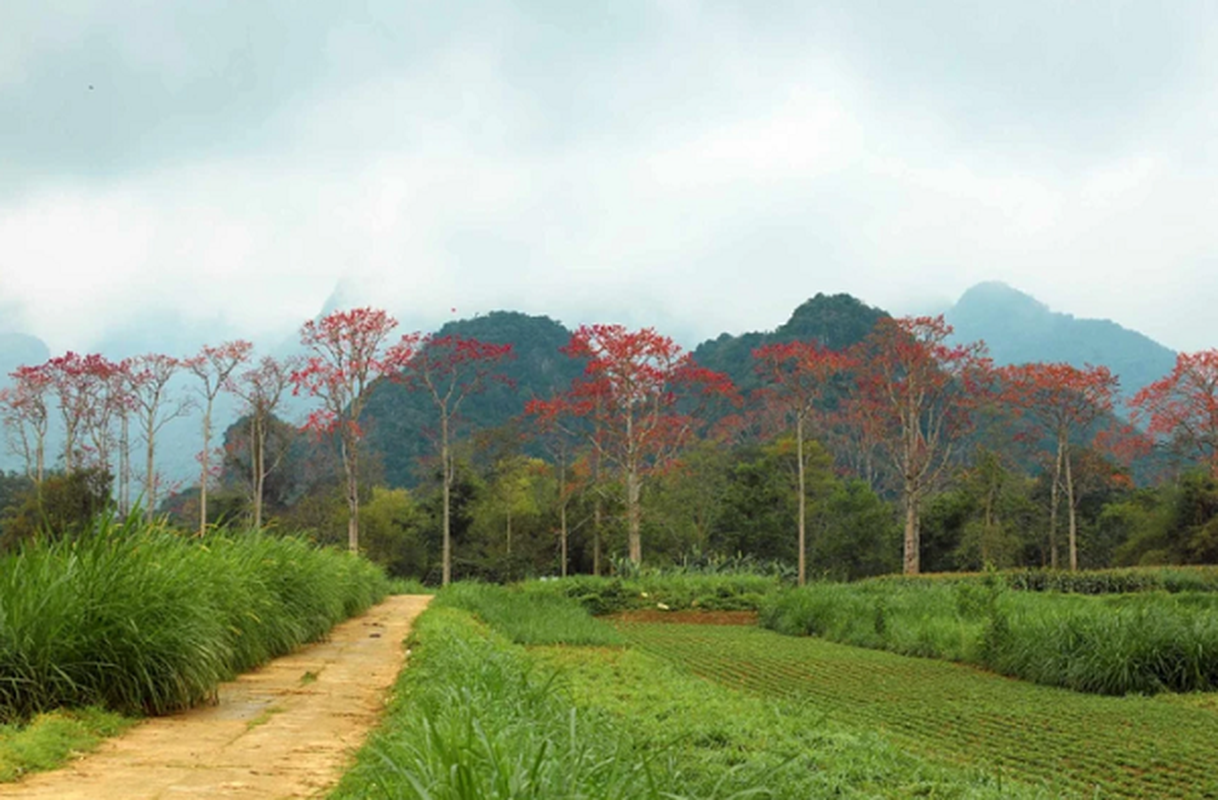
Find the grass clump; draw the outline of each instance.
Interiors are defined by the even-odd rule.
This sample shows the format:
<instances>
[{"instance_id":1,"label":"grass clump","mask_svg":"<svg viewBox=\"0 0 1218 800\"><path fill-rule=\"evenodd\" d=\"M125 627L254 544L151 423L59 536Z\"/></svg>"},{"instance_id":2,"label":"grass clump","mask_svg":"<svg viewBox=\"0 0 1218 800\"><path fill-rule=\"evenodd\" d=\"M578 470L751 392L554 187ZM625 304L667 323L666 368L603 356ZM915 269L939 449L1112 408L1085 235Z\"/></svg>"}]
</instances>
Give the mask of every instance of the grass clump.
<instances>
[{"instance_id":1,"label":"grass clump","mask_svg":"<svg viewBox=\"0 0 1218 800\"><path fill-rule=\"evenodd\" d=\"M624 638L610 626L593 618L585 608L578 603L561 595L522 590L521 588L475 583L456 583L443 590L432 604L437 607L454 607L468 611L516 643L529 645L550 644L616 646L624 644Z\"/></svg>"},{"instance_id":2,"label":"grass clump","mask_svg":"<svg viewBox=\"0 0 1218 800\"><path fill-rule=\"evenodd\" d=\"M1110 694L1205 691L1218 690L1218 597L1211 593L1170 593L1159 591L1103 596L1007 590L1002 579L992 578L966 582L921 581L871 581L854 584L818 584L775 595L761 608L761 625L789 635L814 635L833 641L903 654L973 663L1010 676L1089 693Z\"/></svg>"},{"instance_id":3,"label":"grass clump","mask_svg":"<svg viewBox=\"0 0 1218 800\"><path fill-rule=\"evenodd\" d=\"M14 722L61 707L99 706L130 715L166 713L210 698L220 682L309 641L323 637L333 625L379 601L387 587L383 573L370 563L337 551L318 549L298 539L256 533L215 535L202 540L182 537L130 520L122 525L102 520L92 533L71 541L28 543L0 559L0 719Z\"/></svg>"},{"instance_id":4,"label":"grass clump","mask_svg":"<svg viewBox=\"0 0 1218 800\"><path fill-rule=\"evenodd\" d=\"M72 757L93 749L106 737L114 736L131 725L134 721L94 707L75 710L59 710L39 715L23 725L0 725L0 782L13 782L28 773L53 769Z\"/></svg>"},{"instance_id":5,"label":"grass clump","mask_svg":"<svg viewBox=\"0 0 1218 800\"><path fill-rule=\"evenodd\" d=\"M673 787L665 766L635 751L628 737L577 711L556 684L554 672L539 670L523 648L512 645L505 637L478 624L467 612L443 605L444 594L415 622L410 666L399 677L395 697L380 728L359 753L355 764L332 794L333 799L374 797L455 800L462 798L660 798Z\"/></svg>"}]
</instances>

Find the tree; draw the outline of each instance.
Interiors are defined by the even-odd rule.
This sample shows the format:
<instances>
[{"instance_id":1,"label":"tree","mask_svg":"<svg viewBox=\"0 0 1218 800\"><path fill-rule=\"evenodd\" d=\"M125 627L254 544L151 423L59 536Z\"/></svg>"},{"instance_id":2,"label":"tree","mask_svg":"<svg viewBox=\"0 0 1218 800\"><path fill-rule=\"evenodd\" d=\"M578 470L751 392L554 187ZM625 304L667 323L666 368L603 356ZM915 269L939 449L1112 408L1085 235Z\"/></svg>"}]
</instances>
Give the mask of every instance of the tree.
<instances>
[{"instance_id":1,"label":"tree","mask_svg":"<svg viewBox=\"0 0 1218 800\"><path fill-rule=\"evenodd\" d=\"M758 371L766 382L762 400L777 407L785 421L793 424L795 429L798 508L798 585L805 585L807 555L806 536L807 524L805 439L821 401L834 378L850 367L845 355L822 347L816 342L793 341L788 343L767 345L753 351Z\"/></svg>"},{"instance_id":2,"label":"tree","mask_svg":"<svg viewBox=\"0 0 1218 800\"><path fill-rule=\"evenodd\" d=\"M590 419L588 435L597 456L618 470L624 487L629 557L634 564L641 564L641 493L646 476L668 464L705 424L699 408L711 399L736 396L730 380L723 374L701 368L669 338L649 327L633 332L620 325L584 325L575 332L564 351L570 357L586 360L585 372L566 392L550 399L530 401L525 412L560 423L564 419Z\"/></svg>"},{"instance_id":3,"label":"tree","mask_svg":"<svg viewBox=\"0 0 1218 800\"><path fill-rule=\"evenodd\" d=\"M853 360L860 365L851 401L863 407L855 416L876 421L876 433L899 479L904 512L903 572L916 575L920 570L919 506L925 495L957 453L957 447L972 426L972 412L988 393L990 364L982 343L950 344L952 327L940 317L881 318L860 346Z\"/></svg>"},{"instance_id":4,"label":"tree","mask_svg":"<svg viewBox=\"0 0 1218 800\"><path fill-rule=\"evenodd\" d=\"M0 421L8 430L10 449L24 458L26 475L38 485L43 482L45 471L45 446L50 417L46 403L52 380L44 366L22 366L10 374L14 381L14 386L0 389Z\"/></svg>"},{"instance_id":5,"label":"tree","mask_svg":"<svg viewBox=\"0 0 1218 800\"><path fill-rule=\"evenodd\" d=\"M301 343L313 353L300 368L292 372L293 393L298 394L302 390L321 401L322 409L311 414L305 427L319 435L337 433L346 481L346 497L348 508L348 547L353 553L359 550L359 531L358 458L362 432L359 423L371 383L387 371L381 348L398 321L382 310L365 307L344 311L335 311L319 320L306 322L301 328Z\"/></svg>"},{"instance_id":6,"label":"tree","mask_svg":"<svg viewBox=\"0 0 1218 800\"><path fill-rule=\"evenodd\" d=\"M201 471L199 504L200 508L199 535L204 535L207 524L208 488L211 476L209 468L212 414L215 399L221 391L231 388L231 377L234 371L249 358L253 346L250 342L238 339L215 346L204 345L198 354L184 362L184 366L203 382L200 394L203 400L202 431L203 446L200 455Z\"/></svg>"},{"instance_id":7,"label":"tree","mask_svg":"<svg viewBox=\"0 0 1218 800\"><path fill-rule=\"evenodd\" d=\"M233 385L232 391L244 401L249 421L250 478L253 513L253 528L260 529L262 525L266 478L279 462L278 458L267 465L267 445L275 413L291 381L291 375L300 366L295 359L281 361L267 355L261 360L256 368L246 371Z\"/></svg>"},{"instance_id":8,"label":"tree","mask_svg":"<svg viewBox=\"0 0 1218 800\"><path fill-rule=\"evenodd\" d=\"M1158 438L1182 452L1190 453L1206 465L1211 474L1218 476L1218 348L1191 353L1180 353L1170 374L1140 390L1129 402L1135 422L1145 427L1148 434Z\"/></svg>"},{"instance_id":9,"label":"tree","mask_svg":"<svg viewBox=\"0 0 1218 800\"><path fill-rule=\"evenodd\" d=\"M144 501L146 518L151 522L155 515L158 483L155 467L155 438L164 425L173 419L185 415L191 407L189 400L182 398L174 399L169 396L168 387L171 380L181 366L181 360L168 355L151 353L125 360L123 364L128 393L145 441L145 470Z\"/></svg>"},{"instance_id":10,"label":"tree","mask_svg":"<svg viewBox=\"0 0 1218 800\"><path fill-rule=\"evenodd\" d=\"M439 449L443 503L442 542L442 586L451 582L452 565L451 518L451 493L454 477L452 441L459 412L466 398L482 390L493 375L498 362L512 354L511 344L495 344L455 335L437 336L416 334L407 334L389 350L387 361L392 367L389 378L410 388L425 390L432 399L438 418L437 444Z\"/></svg>"},{"instance_id":11,"label":"tree","mask_svg":"<svg viewBox=\"0 0 1218 800\"><path fill-rule=\"evenodd\" d=\"M120 371L120 367L98 354L82 355L69 351L65 355L50 359L43 367L57 400L64 428L64 472L71 473L78 465L79 439L91 430L96 460L103 469L108 469L108 454L110 437L109 422L114 406L114 400L107 391L113 377Z\"/></svg>"},{"instance_id":12,"label":"tree","mask_svg":"<svg viewBox=\"0 0 1218 800\"><path fill-rule=\"evenodd\" d=\"M1057 529L1058 491L1064 477L1068 514L1068 543L1070 570L1078 570L1077 526L1075 488L1070 447L1071 439L1087 438L1095 421L1111 413L1118 380L1106 367L1089 365L1079 368L1063 363L1030 363L1005 367L999 371L1004 399L1022 414L1027 415L1035 422L1036 430L1051 437L1055 443L1055 463L1050 495L1050 563L1055 570L1058 566Z\"/></svg>"}]
</instances>

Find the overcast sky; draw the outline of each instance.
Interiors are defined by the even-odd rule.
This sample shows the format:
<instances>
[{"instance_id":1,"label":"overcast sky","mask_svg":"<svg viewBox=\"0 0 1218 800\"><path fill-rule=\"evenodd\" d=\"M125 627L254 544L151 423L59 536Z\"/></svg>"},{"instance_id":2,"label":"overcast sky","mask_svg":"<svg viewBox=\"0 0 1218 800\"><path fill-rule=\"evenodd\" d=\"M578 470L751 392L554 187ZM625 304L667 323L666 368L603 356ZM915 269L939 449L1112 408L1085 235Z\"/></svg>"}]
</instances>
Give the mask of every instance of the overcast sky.
<instances>
[{"instance_id":1,"label":"overcast sky","mask_svg":"<svg viewBox=\"0 0 1218 800\"><path fill-rule=\"evenodd\" d=\"M87 350L121 331L203 332L212 341L241 334L265 342L283 338L321 308L341 281L340 302L387 306L411 329L498 308L548 314L567 323L607 321L654 325L691 343L719 332L774 328L808 295L844 291L897 313L942 309L976 281L1004 280L1064 312L1113 319L1181 350L1218 346L1218 7L1209 2L813 2L464 2L199 2L195 0L48 0L0 3L0 327L39 335L55 350Z\"/></svg>"}]
</instances>

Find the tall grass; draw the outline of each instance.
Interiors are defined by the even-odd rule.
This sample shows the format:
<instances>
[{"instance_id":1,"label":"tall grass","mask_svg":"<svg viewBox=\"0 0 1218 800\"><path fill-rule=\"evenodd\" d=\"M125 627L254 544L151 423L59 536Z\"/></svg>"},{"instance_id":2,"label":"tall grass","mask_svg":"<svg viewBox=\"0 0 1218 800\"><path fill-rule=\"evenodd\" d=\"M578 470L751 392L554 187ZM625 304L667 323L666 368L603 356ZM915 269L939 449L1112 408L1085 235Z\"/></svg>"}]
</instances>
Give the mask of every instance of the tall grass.
<instances>
[{"instance_id":1,"label":"tall grass","mask_svg":"<svg viewBox=\"0 0 1218 800\"><path fill-rule=\"evenodd\" d=\"M596 798L604 800L673 797L670 771L633 750L629 738L577 712L554 685L554 673L539 671L522 650L497 633L480 630L468 614L455 608L442 608L444 594L415 623L410 667L399 678L396 697L379 729L365 747L332 796L336 798L417 798L421 800L463 800L467 798Z\"/></svg>"},{"instance_id":2,"label":"tall grass","mask_svg":"<svg viewBox=\"0 0 1218 800\"><path fill-rule=\"evenodd\" d=\"M314 548L301 540L258 533L214 535L204 540L189 539L131 520L122 525L102 519L91 533L73 541L29 543L0 559L0 719L22 719L53 708L98 705L127 714L160 714L198 703L213 694L219 682L325 634L337 622L364 609L384 596L387 584L382 572L367 562L339 552Z\"/></svg>"},{"instance_id":3,"label":"tall grass","mask_svg":"<svg viewBox=\"0 0 1218 800\"><path fill-rule=\"evenodd\" d=\"M856 584L819 584L778 594L762 606L760 623L783 634L819 636L832 641L906 654L974 663L1001 673L1044 684L1103 694L1204 691L1218 689L1218 597L1211 593L1169 593L1162 591L1099 597L1049 592L1037 593L1007 590L1000 579L983 582L867 582Z\"/></svg>"},{"instance_id":4,"label":"tall grass","mask_svg":"<svg viewBox=\"0 0 1218 800\"><path fill-rule=\"evenodd\" d=\"M560 595L524 591L519 588L477 583L455 583L441 591L432 604L437 607L455 607L468 611L518 644L617 645L624 645L624 639L615 629L591 616L587 610L576 601Z\"/></svg>"}]
</instances>

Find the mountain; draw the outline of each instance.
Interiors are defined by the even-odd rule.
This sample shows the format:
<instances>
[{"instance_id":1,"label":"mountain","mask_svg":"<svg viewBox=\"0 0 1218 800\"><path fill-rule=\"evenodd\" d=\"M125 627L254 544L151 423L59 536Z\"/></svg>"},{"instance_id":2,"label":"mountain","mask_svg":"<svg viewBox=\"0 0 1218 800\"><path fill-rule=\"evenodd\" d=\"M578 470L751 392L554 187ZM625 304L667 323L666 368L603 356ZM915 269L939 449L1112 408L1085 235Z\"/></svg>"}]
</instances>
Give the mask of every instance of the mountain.
<instances>
[{"instance_id":1,"label":"mountain","mask_svg":"<svg viewBox=\"0 0 1218 800\"><path fill-rule=\"evenodd\" d=\"M38 365L49 359L50 355L47 345L41 340L33 336L14 332L0 333L0 385L5 385L8 381L9 373L23 365Z\"/></svg>"},{"instance_id":2,"label":"mountain","mask_svg":"<svg viewBox=\"0 0 1218 800\"><path fill-rule=\"evenodd\" d=\"M498 371L507 382L491 382L482 393L469 396L462 408L462 419L476 430L484 430L504 425L523 413L525 404L533 397L547 397L567 387L582 371L584 365L558 351L570 341L571 331L549 317L529 315L517 312L497 311L485 315L447 323L436 333L438 337L457 335L490 343L513 345L513 357L503 363ZM417 484L419 461L434 452L430 434L436 425L433 401L424 391L410 391L395 383L383 381L375 386L366 406L364 420L370 449L380 456L386 482L394 486Z\"/></svg>"},{"instance_id":3,"label":"mountain","mask_svg":"<svg viewBox=\"0 0 1218 800\"><path fill-rule=\"evenodd\" d=\"M752 332L734 336L727 333L699 345L693 352L693 357L701 366L726 373L743 391L751 390L759 385L751 353L755 348L772 343L781 343L797 340L815 340L831 350L843 350L864 339L880 318L888 315L885 311L867 305L849 294L826 295L819 293L795 309L789 320L771 332Z\"/></svg>"},{"instance_id":4,"label":"mountain","mask_svg":"<svg viewBox=\"0 0 1218 800\"><path fill-rule=\"evenodd\" d=\"M1014 364L1032 362L1064 362L1080 367L1086 364L1106 366L1121 379L1121 394L1126 397L1170 372L1174 366L1176 353L1146 336L1109 320L1081 319L1066 313L1056 312L1031 296L1000 282L985 282L969 288L945 315L959 341L984 340L997 364Z\"/></svg>"}]
</instances>

